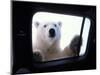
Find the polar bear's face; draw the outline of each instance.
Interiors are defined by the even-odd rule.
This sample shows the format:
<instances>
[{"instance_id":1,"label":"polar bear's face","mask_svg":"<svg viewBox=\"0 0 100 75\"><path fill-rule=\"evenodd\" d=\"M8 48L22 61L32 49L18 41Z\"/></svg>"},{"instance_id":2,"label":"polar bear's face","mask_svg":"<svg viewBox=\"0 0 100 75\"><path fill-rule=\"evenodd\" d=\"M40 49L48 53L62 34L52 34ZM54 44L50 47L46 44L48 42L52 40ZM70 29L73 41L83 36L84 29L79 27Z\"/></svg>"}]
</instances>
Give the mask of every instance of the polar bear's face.
<instances>
[{"instance_id":1,"label":"polar bear's face","mask_svg":"<svg viewBox=\"0 0 100 75\"><path fill-rule=\"evenodd\" d=\"M42 39L44 43L45 42L47 44L51 45L55 42L60 40L61 34L61 22L47 22L43 23L35 22L35 25L37 29L37 34L39 38L40 36L41 41Z\"/></svg>"}]
</instances>

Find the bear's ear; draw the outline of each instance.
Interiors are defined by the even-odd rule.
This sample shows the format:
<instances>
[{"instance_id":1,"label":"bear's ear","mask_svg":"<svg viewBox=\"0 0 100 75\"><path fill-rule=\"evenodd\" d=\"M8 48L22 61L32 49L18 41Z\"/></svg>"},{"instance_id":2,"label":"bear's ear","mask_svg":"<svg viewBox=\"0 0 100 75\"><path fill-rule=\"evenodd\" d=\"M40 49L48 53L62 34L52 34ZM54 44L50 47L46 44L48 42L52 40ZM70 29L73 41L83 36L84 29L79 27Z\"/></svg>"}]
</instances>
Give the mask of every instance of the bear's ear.
<instances>
[{"instance_id":1,"label":"bear's ear","mask_svg":"<svg viewBox=\"0 0 100 75\"><path fill-rule=\"evenodd\" d=\"M58 25L61 26L62 26L62 24L59 20Z\"/></svg>"},{"instance_id":2,"label":"bear's ear","mask_svg":"<svg viewBox=\"0 0 100 75\"><path fill-rule=\"evenodd\" d=\"M39 22L36 21L34 24L36 28L39 26Z\"/></svg>"}]
</instances>

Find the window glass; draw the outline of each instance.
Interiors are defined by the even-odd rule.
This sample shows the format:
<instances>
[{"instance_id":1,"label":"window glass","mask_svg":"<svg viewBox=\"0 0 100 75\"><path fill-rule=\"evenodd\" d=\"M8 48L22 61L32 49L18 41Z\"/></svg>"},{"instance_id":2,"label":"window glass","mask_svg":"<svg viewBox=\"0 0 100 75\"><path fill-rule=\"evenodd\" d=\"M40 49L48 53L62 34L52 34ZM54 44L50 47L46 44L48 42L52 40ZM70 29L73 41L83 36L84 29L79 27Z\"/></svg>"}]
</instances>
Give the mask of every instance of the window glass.
<instances>
[{"instance_id":1,"label":"window glass","mask_svg":"<svg viewBox=\"0 0 100 75\"><path fill-rule=\"evenodd\" d=\"M44 61L53 60L64 58L67 58L72 56L76 56L78 54L74 53L77 51L75 48L77 48L78 38L77 39L76 36L79 37L80 35L80 33L82 25L83 17L77 16L68 15L64 14L51 13L47 12L37 12L37 13L33 15L32 24L32 38L33 54L36 50L36 52L40 52L41 56L43 57ZM80 56L85 54L86 50L86 46L87 44L89 31L90 25L90 20L87 18L86 17L83 29L82 40L82 44L80 48L80 52L79 54ZM61 50L57 52L56 52L53 50L50 49L54 49L54 48L57 50ZM60 41L56 43L57 44L55 48L54 46L55 46L55 41ZM71 41L74 40L74 42ZM65 47L66 49L66 51L65 51ZM56 47L59 46L58 48ZM68 53L64 53L66 52L67 52ZM74 39L76 38L76 40ZM41 46L40 44L41 42ZM75 50L73 50L74 48ZM45 50L46 49L48 50ZM68 48L68 51L67 50Z\"/></svg>"}]
</instances>

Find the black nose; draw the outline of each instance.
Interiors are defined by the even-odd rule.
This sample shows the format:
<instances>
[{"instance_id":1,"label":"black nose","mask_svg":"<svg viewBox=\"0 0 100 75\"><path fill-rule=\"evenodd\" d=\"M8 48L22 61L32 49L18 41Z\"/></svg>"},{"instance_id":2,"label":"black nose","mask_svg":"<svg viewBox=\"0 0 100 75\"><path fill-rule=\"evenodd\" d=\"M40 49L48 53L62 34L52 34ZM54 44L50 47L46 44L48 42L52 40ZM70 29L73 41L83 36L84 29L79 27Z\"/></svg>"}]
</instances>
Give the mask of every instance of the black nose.
<instances>
[{"instance_id":1,"label":"black nose","mask_svg":"<svg viewBox=\"0 0 100 75\"><path fill-rule=\"evenodd\" d=\"M50 38L51 37L55 37L55 31L52 27L49 31Z\"/></svg>"}]
</instances>

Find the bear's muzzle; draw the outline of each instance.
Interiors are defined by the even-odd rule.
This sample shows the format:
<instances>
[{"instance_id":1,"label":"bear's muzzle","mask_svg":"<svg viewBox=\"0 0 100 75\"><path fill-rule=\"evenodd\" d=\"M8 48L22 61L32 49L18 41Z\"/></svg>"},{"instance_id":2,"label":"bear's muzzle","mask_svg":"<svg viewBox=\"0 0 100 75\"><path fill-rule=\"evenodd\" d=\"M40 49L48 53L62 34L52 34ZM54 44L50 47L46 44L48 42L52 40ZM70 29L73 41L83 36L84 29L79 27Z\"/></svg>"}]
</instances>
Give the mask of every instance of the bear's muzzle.
<instances>
[{"instance_id":1,"label":"bear's muzzle","mask_svg":"<svg viewBox=\"0 0 100 75\"><path fill-rule=\"evenodd\" d=\"M49 31L49 37L53 38L54 36L55 38L55 29L51 28Z\"/></svg>"}]
</instances>

